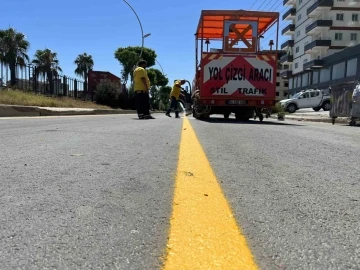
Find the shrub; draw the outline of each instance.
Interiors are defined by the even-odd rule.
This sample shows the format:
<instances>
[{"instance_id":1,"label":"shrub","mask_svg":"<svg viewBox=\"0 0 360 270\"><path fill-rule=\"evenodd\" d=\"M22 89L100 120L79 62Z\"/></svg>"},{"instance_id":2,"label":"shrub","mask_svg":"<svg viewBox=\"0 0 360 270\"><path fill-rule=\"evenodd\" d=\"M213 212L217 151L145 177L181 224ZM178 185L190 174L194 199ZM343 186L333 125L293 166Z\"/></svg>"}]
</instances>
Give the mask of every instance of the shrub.
<instances>
[{"instance_id":1,"label":"shrub","mask_svg":"<svg viewBox=\"0 0 360 270\"><path fill-rule=\"evenodd\" d=\"M121 90L120 85L117 84L110 81L104 81L100 83L97 86L95 93L95 97L96 103L109 106L114 108L119 107L119 101Z\"/></svg>"},{"instance_id":2,"label":"shrub","mask_svg":"<svg viewBox=\"0 0 360 270\"><path fill-rule=\"evenodd\" d=\"M280 102L277 102L271 109L273 114L279 113L283 113L285 112L283 108L280 104Z\"/></svg>"}]
</instances>

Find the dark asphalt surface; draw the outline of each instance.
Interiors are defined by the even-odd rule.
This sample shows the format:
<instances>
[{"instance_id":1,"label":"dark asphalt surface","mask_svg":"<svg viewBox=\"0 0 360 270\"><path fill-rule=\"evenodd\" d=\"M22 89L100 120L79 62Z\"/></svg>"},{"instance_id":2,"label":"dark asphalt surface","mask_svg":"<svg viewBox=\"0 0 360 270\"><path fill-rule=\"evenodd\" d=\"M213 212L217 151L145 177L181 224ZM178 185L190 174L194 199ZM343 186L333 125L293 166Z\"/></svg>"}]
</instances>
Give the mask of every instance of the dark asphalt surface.
<instances>
[{"instance_id":1,"label":"dark asphalt surface","mask_svg":"<svg viewBox=\"0 0 360 270\"><path fill-rule=\"evenodd\" d=\"M158 115L156 120L139 121L132 115L106 116L55 117L43 118L0 119L0 231L0 269L159 269L166 246L181 130L181 120ZM214 119L208 122L202 122L189 118L205 150L259 266L264 269L360 269L360 168L358 164L360 154L360 128L318 123L286 121L282 123L276 121L239 123Z\"/></svg>"}]
</instances>

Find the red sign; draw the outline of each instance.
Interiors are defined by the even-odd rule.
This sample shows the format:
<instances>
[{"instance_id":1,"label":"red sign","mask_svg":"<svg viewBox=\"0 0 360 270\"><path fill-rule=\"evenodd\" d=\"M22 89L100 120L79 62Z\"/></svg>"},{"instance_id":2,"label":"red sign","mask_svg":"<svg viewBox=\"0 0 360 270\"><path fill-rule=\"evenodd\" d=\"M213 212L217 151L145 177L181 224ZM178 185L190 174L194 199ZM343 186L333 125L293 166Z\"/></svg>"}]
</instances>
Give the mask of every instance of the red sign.
<instances>
[{"instance_id":1,"label":"red sign","mask_svg":"<svg viewBox=\"0 0 360 270\"><path fill-rule=\"evenodd\" d=\"M276 54L256 55L225 55L213 53L204 53L201 63L201 77L200 96L203 98L221 98L258 99L274 99L276 96L276 78L277 58Z\"/></svg>"}]
</instances>

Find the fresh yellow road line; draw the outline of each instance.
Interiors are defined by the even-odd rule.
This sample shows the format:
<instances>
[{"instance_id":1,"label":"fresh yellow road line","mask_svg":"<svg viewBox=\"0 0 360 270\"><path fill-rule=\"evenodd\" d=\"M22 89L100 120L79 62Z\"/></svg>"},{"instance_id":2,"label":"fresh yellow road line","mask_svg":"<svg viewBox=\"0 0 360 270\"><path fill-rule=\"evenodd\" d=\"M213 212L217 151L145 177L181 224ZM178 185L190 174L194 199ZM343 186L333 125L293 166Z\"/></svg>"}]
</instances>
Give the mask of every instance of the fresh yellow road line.
<instances>
[{"instance_id":1,"label":"fresh yellow road line","mask_svg":"<svg viewBox=\"0 0 360 270\"><path fill-rule=\"evenodd\" d=\"M178 165L172 214L166 259L164 263L164 270L173 269L179 270L186 269L196 270L201 269L234 269L238 270L253 269L258 269L245 239L240 230L208 160L188 119L184 118Z\"/></svg>"}]
</instances>

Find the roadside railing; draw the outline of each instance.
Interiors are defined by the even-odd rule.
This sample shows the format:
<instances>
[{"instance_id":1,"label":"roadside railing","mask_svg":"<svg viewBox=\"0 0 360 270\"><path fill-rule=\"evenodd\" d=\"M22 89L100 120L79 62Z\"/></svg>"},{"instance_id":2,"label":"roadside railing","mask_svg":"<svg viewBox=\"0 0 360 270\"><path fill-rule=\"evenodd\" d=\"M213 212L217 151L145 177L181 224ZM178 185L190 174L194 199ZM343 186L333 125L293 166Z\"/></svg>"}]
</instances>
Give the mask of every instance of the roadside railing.
<instances>
[{"instance_id":1,"label":"roadside railing","mask_svg":"<svg viewBox=\"0 0 360 270\"><path fill-rule=\"evenodd\" d=\"M14 84L12 84L11 77L11 72L9 66L0 62L0 88L12 88L26 91L30 91L35 93L52 96L66 96L80 99L84 98L86 85L83 81L64 75L57 74L53 72L47 73L42 73L38 71L36 66L30 64L24 65L17 65L15 69L15 77Z\"/></svg>"}]
</instances>

